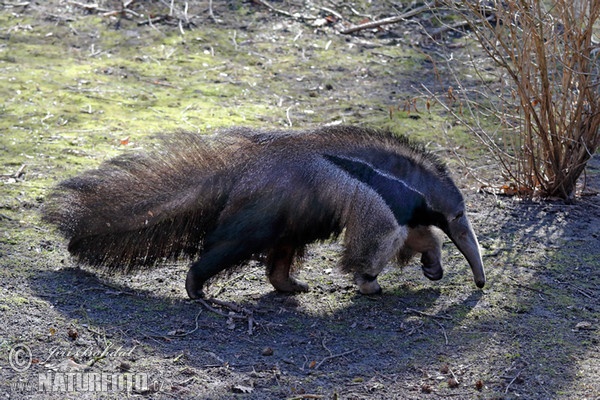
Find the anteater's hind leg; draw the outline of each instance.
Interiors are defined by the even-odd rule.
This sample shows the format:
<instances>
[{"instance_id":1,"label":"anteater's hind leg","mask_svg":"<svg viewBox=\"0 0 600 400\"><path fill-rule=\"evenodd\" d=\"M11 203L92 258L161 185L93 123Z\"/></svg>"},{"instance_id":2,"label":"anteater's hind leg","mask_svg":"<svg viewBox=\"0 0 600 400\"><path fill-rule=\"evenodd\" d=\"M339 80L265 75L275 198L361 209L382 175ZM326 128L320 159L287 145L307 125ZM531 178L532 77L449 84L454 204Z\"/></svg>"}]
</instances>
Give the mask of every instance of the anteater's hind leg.
<instances>
[{"instance_id":1,"label":"anteater's hind leg","mask_svg":"<svg viewBox=\"0 0 600 400\"><path fill-rule=\"evenodd\" d=\"M259 199L255 202L251 202L242 208L223 217L213 232L205 237L204 250L199 260L192 264L186 279L186 289L190 298L197 298L202 297L202 287L206 281L220 272L250 259L252 255L260 253L272 246L273 238L280 236L281 224L277 223L276 216L265 207ZM275 257L276 265L282 265L273 269L278 272L278 276L286 276L280 270L285 265L284 260L292 259L294 254L292 250L292 254L287 255L283 252ZM275 280L283 283L283 279Z\"/></svg>"},{"instance_id":2,"label":"anteater's hind leg","mask_svg":"<svg viewBox=\"0 0 600 400\"><path fill-rule=\"evenodd\" d=\"M199 260L193 263L188 272L186 280L186 290L189 297L193 299L203 297L202 288L206 281L226 269L236 265L249 257L252 252L244 241L236 240L220 241L203 254Z\"/></svg>"},{"instance_id":3,"label":"anteater's hind leg","mask_svg":"<svg viewBox=\"0 0 600 400\"><path fill-rule=\"evenodd\" d=\"M278 245L269 251L267 256L268 278L270 282L276 290L289 293L304 292L308 292L308 286L306 283L299 281L290 275L291 268L296 252L296 248L290 245Z\"/></svg>"}]
</instances>

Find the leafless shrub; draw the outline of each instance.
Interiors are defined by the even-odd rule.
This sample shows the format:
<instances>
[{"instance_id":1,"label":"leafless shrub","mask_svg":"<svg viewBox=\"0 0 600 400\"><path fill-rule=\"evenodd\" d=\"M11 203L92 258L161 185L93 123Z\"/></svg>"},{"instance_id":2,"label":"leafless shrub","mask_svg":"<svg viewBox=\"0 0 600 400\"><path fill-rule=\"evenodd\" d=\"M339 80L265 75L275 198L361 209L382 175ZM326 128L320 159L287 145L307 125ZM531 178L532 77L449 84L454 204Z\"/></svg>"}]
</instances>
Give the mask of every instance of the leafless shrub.
<instances>
[{"instance_id":1,"label":"leafless shrub","mask_svg":"<svg viewBox=\"0 0 600 400\"><path fill-rule=\"evenodd\" d=\"M484 107L500 121L500 129L492 133L478 126L470 127L493 153L499 161L516 194L527 196L556 197L573 200L578 179L584 171L586 164L600 144L600 46L593 41L594 26L600 15L600 0L495 0L483 2L464 0L445 3L467 21L484 51L505 72L503 78L495 82L495 92L486 91L486 105L476 104L472 100L461 104L475 114Z\"/></svg>"}]
</instances>

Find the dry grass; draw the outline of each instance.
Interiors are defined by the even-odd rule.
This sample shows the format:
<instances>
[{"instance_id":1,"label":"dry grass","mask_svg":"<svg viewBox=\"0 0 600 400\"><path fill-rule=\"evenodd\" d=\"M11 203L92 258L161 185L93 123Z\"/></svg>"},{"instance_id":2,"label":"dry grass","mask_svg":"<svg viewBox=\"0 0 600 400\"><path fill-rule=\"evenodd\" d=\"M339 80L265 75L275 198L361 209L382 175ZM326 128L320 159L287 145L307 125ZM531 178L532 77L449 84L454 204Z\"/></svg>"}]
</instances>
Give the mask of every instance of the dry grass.
<instances>
[{"instance_id":1,"label":"dry grass","mask_svg":"<svg viewBox=\"0 0 600 400\"><path fill-rule=\"evenodd\" d=\"M536 0L505 0L486 4L468 1L451 2L449 6L465 18L485 52L506 74L500 79L501 89L496 85L489 110L501 122L499 130L492 134L478 126L473 130L497 158L516 193L526 196L557 197L571 201L575 195L577 182L589 160L600 144L600 66L599 62L600 46L593 41L594 26L600 15L600 0L585 1L556 0L549 3ZM482 107L471 103L468 107L473 111Z\"/></svg>"}]
</instances>

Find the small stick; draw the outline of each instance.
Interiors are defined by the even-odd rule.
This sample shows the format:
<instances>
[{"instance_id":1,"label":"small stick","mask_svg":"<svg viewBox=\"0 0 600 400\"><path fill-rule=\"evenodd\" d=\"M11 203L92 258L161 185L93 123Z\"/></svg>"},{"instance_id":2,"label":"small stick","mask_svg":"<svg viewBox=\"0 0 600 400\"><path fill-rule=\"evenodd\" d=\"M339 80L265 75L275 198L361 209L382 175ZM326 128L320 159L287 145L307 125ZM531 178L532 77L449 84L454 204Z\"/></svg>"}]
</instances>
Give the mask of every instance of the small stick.
<instances>
[{"instance_id":1,"label":"small stick","mask_svg":"<svg viewBox=\"0 0 600 400\"><path fill-rule=\"evenodd\" d=\"M514 278L510 276L507 276L508 278L514 282L513 285L536 292L543 295L547 295L546 293L540 290L524 285L520 283Z\"/></svg>"},{"instance_id":2,"label":"small stick","mask_svg":"<svg viewBox=\"0 0 600 400\"><path fill-rule=\"evenodd\" d=\"M272 11L283 15L291 18L295 20L301 19L302 20L314 20L318 18L314 16L306 15L307 16L301 15L299 16L291 13L284 10L279 9L273 6L265 0L253 0L254 2L262 5L266 7Z\"/></svg>"},{"instance_id":3,"label":"small stick","mask_svg":"<svg viewBox=\"0 0 600 400\"><path fill-rule=\"evenodd\" d=\"M468 26L473 23L469 21L460 21L450 25L445 25L430 32L430 36L434 37L438 36L447 31L452 30L456 30ZM495 14L486 18L486 21L491 22L496 18ZM483 20L478 20L472 24L476 25L481 24Z\"/></svg>"},{"instance_id":4,"label":"small stick","mask_svg":"<svg viewBox=\"0 0 600 400\"><path fill-rule=\"evenodd\" d=\"M254 319L252 315L249 315L248 318L248 330L247 332L249 336L251 336L253 335L253 331Z\"/></svg>"},{"instance_id":5,"label":"small stick","mask_svg":"<svg viewBox=\"0 0 600 400\"><path fill-rule=\"evenodd\" d=\"M85 325L81 325L83 326L89 331L99 336L105 336L104 334L91 328L86 324L83 324Z\"/></svg>"},{"instance_id":6,"label":"small stick","mask_svg":"<svg viewBox=\"0 0 600 400\"><path fill-rule=\"evenodd\" d=\"M329 352L330 356L333 354L329 348L325 345L326 339L327 338L323 338L322 343L321 343L323 348L324 348Z\"/></svg>"},{"instance_id":7,"label":"small stick","mask_svg":"<svg viewBox=\"0 0 600 400\"><path fill-rule=\"evenodd\" d=\"M286 109L286 116L288 123L289 127L292 127L293 125L290 116L290 109L294 106L291 106Z\"/></svg>"},{"instance_id":8,"label":"small stick","mask_svg":"<svg viewBox=\"0 0 600 400\"><path fill-rule=\"evenodd\" d=\"M524 368L520 370L519 371L514 378L510 381L505 390L505 394L507 394L510 387L519 377L522 372L523 372Z\"/></svg>"},{"instance_id":9,"label":"small stick","mask_svg":"<svg viewBox=\"0 0 600 400\"><path fill-rule=\"evenodd\" d=\"M331 355L326 357L317 364L314 369L315 370L319 369L322 364L326 361L331 359L344 356L352 353L357 351L357 349L352 349L354 350L347 351L343 353L337 354L333 354Z\"/></svg>"},{"instance_id":10,"label":"small stick","mask_svg":"<svg viewBox=\"0 0 600 400\"><path fill-rule=\"evenodd\" d=\"M275 12L289 17L294 18L294 15L286 11L278 9L273 6L265 0L254 0L254 2L255 2L262 5Z\"/></svg>"},{"instance_id":11,"label":"small stick","mask_svg":"<svg viewBox=\"0 0 600 400\"><path fill-rule=\"evenodd\" d=\"M189 335L197 330L198 330L199 326L198 319L201 313L202 313L202 309L200 309L200 310L196 316L195 319L195 328L191 330L181 334L169 335L172 336L179 337L183 337Z\"/></svg>"},{"instance_id":12,"label":"small stick","mask_svg":"<svg viewBox=\"0 0 600 400\"><path fill-rule=\"evenodd\" d=\"M188 2L186 1L184 6L184 10L183 12L184 18L186 22L186 24L189 24L188 8L189 8Z\"/></svg>"},{"instance_id":13,"label":"small stick","mask_svg":"<svg viewBox=\"0 0 600 400\"><path fill-rule=\"evenodd\" d=\"M406 19L414 16L420 13L431 9L431 4L427 4L416 8L403 14L397 16L381 19L382 20L373 21L362 24L349 28L340 31L341 34L348 34L356 32L362 30L376 28L385 25L396 23Z\"/></svg>"},{"instance_id":14,"label":"small stick","mask_svg":"<svg viewBox=\"0 0 600 400\"><path fill-rule=\"evenodd\" d=\"M205 300L200 298L199 299L195 299L194 302L197 302L201 304L205 307L210 311L219 315L229 318L241 319L245 319L245 317L240 315L233 314L233 315L220 311L208 304L209 303Z\"/></svg>"},{"instance_id":15,"label":"small stick","mask_svg":"<svg viewBox=\"0 0 600 400\"><path fill-rule=\"evenodd\" d=\"M253 332L255 321L252 311L241 307L233 303L228 302L212 298L205 300L200 298L193 301L200 303L210 311L219 315L229 318L233 319L242 320L246 319L248 324L248 329L247 331L250 336L254 333ZM215 304L229 309L231 313L225 313L211 306L209 303ZM183 335L184 336L196 330L198 328L196 325L196 329Z\"/></svg>"},{"instance_id":16,"label":"small stick","mask_svg":"<svg viewBox=\"0 0 600 400\"><path fill-rule=\"evenodd\" d=\"M323 6L319 6L320 9L329 13L333 15L340 20L342 20L344 19L342 15L334 10L330 8Z\"/></svg>"},{"instance_id":17,"label":"small stick","mask_svg":"<svg viewBox=\"0 0 600 400\"><path fill-rule=\"evenodd\" d=\"M103 359L107 356L106 355L112 346L110 343L109 345L107 345L103 351L99 356L95 356L87 365L87 368L85 369L91 368L94 364Z\"/></svg>"},{"instance_id":18,"label":"small stick","mask_svg":"<svg viewBox=\"0 0 600 400\"><path fill-rule=\"evenodd\" d=\"M75 1L67 1L68 4L71 4L85 9L89 11L90 10L100 11L104 12L108 12L109 10L101 8L96 4L88 4L82 3Z\"/></svg>"},{"instance_id":19,"label":"small stick","mask_svg":"<svg viewBox=\"0 0 600 400\"><path fill-rule=\"evenodd\" d=\"M455 383L459 384L459 381L455 374L451 368L448 368L449 371L453 377L453 379L457 382Z\"/></svg>"},{"instance_id":20,"label":"small stick","mask_svg":"<svg viewBox=\"0 0 600 400\"><path fill-rule=\"evenodd\" d=\"M248 311L244 309L233 303L220 300L213 298L211 298L207 300L207 301L213 304L215 304L230 309L235 312L242 313L249 313Z\"/></svg>"},{"instance_id":21,"label":"small stick","mask_svg":"<svg viewBox=\"0 0 600 400\"><path fill-rule=\"evenodd\" d=\"M218 22L213 12L213 1L211 0L209 0L209 7L208 12L209 10L209 17L214 21L212 22L218 23Z\"/></svg>"},{"instance_id":22,"label":"small stick","mask_svg":"<svg viewBox=\"0 0 600 400\"><path fill-rule=\"evenodd\" d=\"M445 340L445 345L448 345L449 343L448 339L444 326L438 321L434 319L433 321L439 325L443 333ZM458 382L458 381L455 376L456 381ZM454 375L454 373L451 374Z\"/></svg>"},{"instance_id":23,"label":"small stick","mask_svg":"<svg viewBox=\"0 0 600 400\"><path fill-rule=\"evenodd\" d=\"M592 296L587 293L583 291L584 290L577 287L573 286L579 293L586 297L590 299L593 299L593 296Z\"/></svg>"},{"instance_id":24,"label":"small stick","mask_svg":"<svg viewBox=\"0 0 600 400\"><path fill-rule=\"evenodd\" d=\"M20 178L24 173L24 169L25 169L27 164L22 164L20 167L13 175L14 178Z\"/></svg>"}]
</instances>

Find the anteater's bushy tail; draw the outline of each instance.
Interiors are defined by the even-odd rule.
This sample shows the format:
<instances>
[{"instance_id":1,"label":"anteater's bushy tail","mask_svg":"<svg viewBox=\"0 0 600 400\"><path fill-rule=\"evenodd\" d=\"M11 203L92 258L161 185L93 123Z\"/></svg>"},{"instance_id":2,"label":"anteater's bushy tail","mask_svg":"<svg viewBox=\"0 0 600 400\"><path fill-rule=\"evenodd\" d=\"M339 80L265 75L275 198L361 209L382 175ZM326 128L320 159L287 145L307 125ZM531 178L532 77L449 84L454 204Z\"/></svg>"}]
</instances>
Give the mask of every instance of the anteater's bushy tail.
<instances>
[{"instance_id":1,"label":"anteater's bushy tail","mask_svg":"<svg viewBox=\"0 0 600 400\"><path fill-rule=\"evenodd\" d=\"M68 251L86 264L127 272L138 267L151 265L163 259L175 259L181 256L193 257L200 251L205 234L213 228L234 182L232 178L246 157L251 157L254 146L244 138L243 131L231 131L228 135L202 136L183 132L159 138L161 143L160 150L142 155L123 155L105 162L98 168L61 182L48 197L43 213L43 219L57 226L69 240Z\"/></svg>"}]
</instances>

